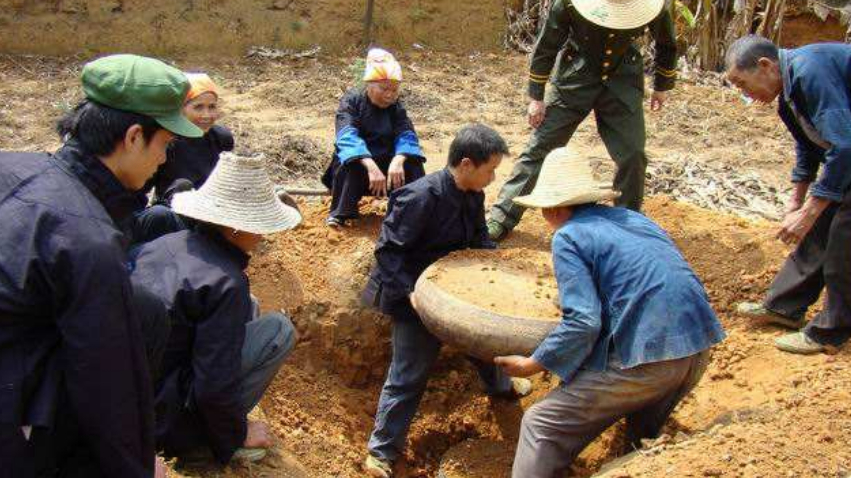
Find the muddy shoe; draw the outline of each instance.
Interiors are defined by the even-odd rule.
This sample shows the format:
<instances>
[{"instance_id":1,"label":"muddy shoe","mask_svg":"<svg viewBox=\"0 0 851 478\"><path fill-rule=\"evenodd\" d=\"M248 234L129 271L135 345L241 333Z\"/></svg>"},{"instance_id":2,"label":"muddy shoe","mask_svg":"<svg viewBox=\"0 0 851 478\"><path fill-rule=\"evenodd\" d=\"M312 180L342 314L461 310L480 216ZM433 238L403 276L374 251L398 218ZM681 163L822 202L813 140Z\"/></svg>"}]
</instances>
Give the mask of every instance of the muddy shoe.
<instances>
[{"instance_id":1,"label":"muddy shoe","mask_svg":"<svg viewBox=\"0 0 851 478\"><path fill-rule=\"evenodd\" d=\"M488 234L490 239L495 242L499 242L503 240L507 235L509 230L499 223L495 221L488 221L487 224Z\"/></svg>"},{"instance_id":2,"label":"muddy shoe","mask_svg":"<svg viewBox=\"0 0 851 478\"><path fill-rule=\"evenodd\" d=\"M798 332L789 334L776 339L775 346L779 349L783 351L795 354L810 355L821 353L834 353L837 349L834 347L821 344L813 340L805 332Z\"/></svg>"},{"instance_id":3,"label":"muddy shoe","mask_svg":"<svg viewBox=\"0 0 851 478\"><path fill-rule=\"evenodd\" d=\"M239 461L245 463L254 463L259 461L263 459L267 454L267 449L263 448L240 448L235 451L233 455L232 460Z\"/></svg>"},{"instance_id":4,"label":"muddy shoe","mask_svg":"<svg viewBox=\"0 0 851 478\"><path fill-rule=\"evenodd\" d=\"M737 304L737 313L743 316L779 325L793 329L799 329L804 326L805 322L804 318L798 319L788 317L767 309L764 305L756 303L746 302Z\"/></svg>"},{"instance_id":5,"label":"muddy shoe","mask_svg":"<svg viewBox=\"0 0 851 478\"><path fill-rule=\"evenodd\" d=\"M376 478L393 478L392 464L388 461L376 457L370 454L367 457L364 463L363 467L368 476Z\"/></svg>"},{"instance_id":6,"label":"muddy shoe","mask_svg":"<svg viewBox=\"0 0 851 478\"><path fill-rule=\"evenodd\" d=\"M532 384L530 380L525 378L511 378L512 385L512 389L514 394L516 398L524 397L530 394L532 389Z\"/></svg>"},{"instance_id":7,"label":"muddy shoe","mask_svg":"<svg viewBox=\"0 0 851 478\"><path fill-rule=\"evenodd\" d=\"M345 226L345 220L340 218L335 217L331 216L333 217L328 217L325 222L327 227L336 228L341 228Z\"/></svg>"}]
</instances>

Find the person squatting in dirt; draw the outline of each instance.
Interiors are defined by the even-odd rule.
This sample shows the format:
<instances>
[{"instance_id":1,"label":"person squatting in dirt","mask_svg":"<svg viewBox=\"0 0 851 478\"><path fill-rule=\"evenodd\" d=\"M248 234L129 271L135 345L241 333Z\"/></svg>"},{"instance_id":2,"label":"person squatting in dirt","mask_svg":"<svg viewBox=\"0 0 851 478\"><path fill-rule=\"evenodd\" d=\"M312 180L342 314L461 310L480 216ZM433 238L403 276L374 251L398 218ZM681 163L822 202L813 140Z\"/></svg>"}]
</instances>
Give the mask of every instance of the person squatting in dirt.
<instances>
[{"instance_id":1,"label":"person squatting in dirt","mask_svg":"<svg viewBox=\"0 0 851 478\"><path fill-rule=\"evenodd\" d=\"M181 138L174 141L167 150L166 161L139 193L141 200L146 206L149 194L153 193L152 205L136 215L132 233L132 243L139 244L151 241L163 235L191 227L191 221L177 215L170 209L171 197L177 192L201 188L215 167L222 153L234 150L234 138L229 128L216 124L219 117L219 88L206 73L185 73L191 86L183 106L183 114L204 132L204 136L200 138Z\"/></svg>"},{"instance_id":2,"label":"person squatting in dirt","mask_svg":"<svg viewBox=\"0 0 851 478\"><path fill-rule=\"evenodd\" d=\"M489 213L488 224L490 238L501 241L521 220L525 208L513 201L516 196L529 193L535 185L544 159L549 151L567 144L582 121L593 111L599 133L617 167L613 185L622 193L615 204L639 211L642 205L647 161L645 150L646 134L642 104L644 93L644 63L640 52L634 42L649 29L654 40L655 54L654 92L651 97L651 109L656 111L662 108L669 90L673 89L676 76L676 31L671 11L664 0L643 0L631 2L612 0L553 0L549 14L532 53L528 91L531 100L528 111L529 121L535 130L526 148L517 161ZM545 101L545 85L549 79L551 86Z\"/></svg>"},{"instance_id":3,"label":"person squatting in dirt","mask_svg":"<svg viewBox=\"0 0 851 478\"><path fill-rule=\"evenodd\" d=\"M419 276L427 267L450 252L471 248L492 248L496 246L488 239L484 213L484 188L494 180L496 169L508 151L505 141L492 129L478 123L461 128L451 144L447 167L390 193L388 209L375 250L376 263L363 294L364 302L390 316L393 324L391 364L379 399L374 428L368 442L368 454L364 467L369 476L388 478L393 475L393 465L403 452L408 430L425 390L431 369L438 357L442 343L426 329L411 302L410 295ZM529 392L531 384L526 380L512 380L493 364L470 358L479 373L488 394L495 396L516 397Z\"/></svg>"},{"instance_id":4,"label":"person squatting in dirt","mask_svg":"<svg viewBox=\"0 0 851 478\"><path fill-rule=\"evenodd\" d=\"M294 228L301 220L300 214L277 198L261 159L238 157L226 152L200 190L177 193L171 202L175 212L196 222L193 229L168 234L141 246L131 253L133 287L149 290L164 301L171 324L171 332L155 389L157 444L167 455L190 461L212 457L224 465L233 458L248 461L261 460L272 445L271 432L263 422L248 420L247 415L258 403L295 343L295 331L289 319L280 312L259 315L259 308L249 292L249 280L245 273L252 252L261 242L263 235Z\"/></svg>"},{"instance_id":5,"label":"person squatting in dirt","mask_svg":"<svg viewBox=\"0 0 851 478\"><path fill-rule=\"evenodd\" d=\"M164 348L169 326L162 303L145 292L132 288L127 267L126 242L119 226L137 209L136 193L165 160L167 146L176 136L201 137L202 131L183 116L181 110L190 85L183 73L157 60L133 55L113 55L90 62L83 68L81 78L85 99L58 124L63 144L55 154L0 153L0 272L0 475L18 478L42 476L147 478L165 476L165 465L155 457L154 412L150 372Z\"/></svg>"},{"instance_id":6,"label":"person squatting in dirt","mask_svg":"<svg viewBox=\"0 0 851 478\"><path fill-rule=\"evenodd\" d=\"M388 192L399 188L424 176L425 172L423 164L426 160L413 125L399 97L402 78L402 67L389 52L379 49L371 49L368 54L363 80L366 86L350 90L342 98L336 114L336 130L335 151L327 169L320 180L330 190L332 197L327 224L333 227L344 225L346 221L359 218L358 203L365 194L380 197L386 196Z\"/></svg>"},{"instance_id":7,"label":"person squatting in dirt","mask_svg":"<svg viewBox=\"0 0 851 478\"><path fill-rule=\"evenodd\" d=\"M615 422L625 417L629 450L640 447L642 439L656 438L675 407L699 382L709 362L709 348L726 337L701 283L668 235L648 217L625 208L600 205L596 202L614 198L618 193L594 180L590 162L566 148L558 148L547 156L538 182L531 194L514 199L526 207L541 208L544 218L555 232L551 245L563 319L529 357L507 356L493 359L509 376L526 377L547 370L562 379L560 385L524 413L512 473L513 478L553 478L563 476L580 452Z\"/></svg>"},{"instance_id":8,"label":"person squatting in dirt","mask_svg":"<svg viewBox=\"0 0 851 478\"><path fill-rule=\"evenodd\" d=\"M765 104L778 99L778 114L795 140L797 160L791 175L793 190L778 236L786 244L798 244L773 281L762 304L754 303L739 304L738 309L743 315L800 330L777 339L775 345L783 351L799 354L833 352L846 343L851 334L851 186L851 46L840 44L814 44L795 49L780 49L769 40L752 34L737 40L729 49L726 57L727 79L749 97ZM826 306L805 326L805 316L810 307L817 302L823 289L827 289Z\"/></svg>"}]
</instances>

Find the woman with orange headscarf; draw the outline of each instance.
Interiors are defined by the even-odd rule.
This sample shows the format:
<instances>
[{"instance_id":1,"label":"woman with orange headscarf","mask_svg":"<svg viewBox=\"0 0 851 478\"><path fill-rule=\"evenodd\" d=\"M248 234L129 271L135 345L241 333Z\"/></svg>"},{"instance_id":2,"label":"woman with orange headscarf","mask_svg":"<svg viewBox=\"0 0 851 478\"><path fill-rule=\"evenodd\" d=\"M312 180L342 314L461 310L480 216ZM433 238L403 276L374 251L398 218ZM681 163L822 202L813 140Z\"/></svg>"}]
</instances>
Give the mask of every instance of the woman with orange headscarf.
<instances>
[{"instance_id":1,"label":"woman with orange headscarf","mask_svg":"<svg viewBox=\"0 0 851 478\"><path fill-rule=\"evenodd\" d=\"M335 154L321 181L333 193L329 216L326 222L329 226L338 227L344 225L345 221L359 217L358 202L364 195L385 196L389 192L426 175L423 165L425 159L417 135L404 107L399 99L402 70L401 66L391 54L382 49L371 49L368 55L363 80L366 86L350 90L342 99L336 115L336 129Z\"/></svg>"},{"instance_id":2,"label":"woman with orange headscarf","mask_svg":"<svg viewBox=\"0 0 851 478\"><path fill-rule=\"evenodd\" d=\"M189 181L194 189L198 189L206 180L216 165L222 152L232 151L234 147L234 138L230 130L216 123L220 116L218 87L206 73L186 73L191 85L183 109L184 115L205 132L202 138L176 140L168 151L166 163L161 166L153 179L156 202L169 203L176 182L182 179Z\"/></svg>"},{"instance_id":3,"label":"woman with orange headscarf","mask_svg":"<svg viewBox=\"0 0 851 478\"><path fill-rule=\"evenodd\" d=\"M136 216L130 232L131 243L138 244L149 242L163 235L185 229L189 226L189 221L176 215L170 208L171 197L177 192L200 188L207 179L217 164L221 153L233 150L234 140L232 133L226 128L216 124L220 115L218 106L219 98L218 87L206 73L185 73L191 86L184 103L183 113L193 123L204 131L204 136L200 138L180 138L174 141L167 151L166 161L140 192L143 201L147 202L146 195L153 190L154 205L141 212Z\"/></svg>"}]
</instances>

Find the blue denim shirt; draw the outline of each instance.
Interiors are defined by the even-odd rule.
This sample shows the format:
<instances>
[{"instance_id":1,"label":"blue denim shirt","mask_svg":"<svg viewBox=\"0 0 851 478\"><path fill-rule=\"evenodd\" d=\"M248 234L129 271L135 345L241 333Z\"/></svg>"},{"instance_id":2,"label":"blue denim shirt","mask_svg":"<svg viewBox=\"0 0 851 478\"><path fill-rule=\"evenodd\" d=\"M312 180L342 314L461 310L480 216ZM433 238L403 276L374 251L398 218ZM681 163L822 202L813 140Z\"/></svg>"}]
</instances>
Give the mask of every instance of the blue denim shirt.
<instances>
[{"instance_id":1,"label":"blue denim shirt","mask_svg":"<svg viewBox=\"0 0 851 478\"><path fill-rule=\"evenodd\" d=\"M851 183L851 106L851 46L842 44L813 44L801 48L780 51L780 66L783 83L783 92L778 102L779 114L796 141L797 162L792 174L793 182L814 182L811 188L811 195L837 202L842 200ZM824 167L821 177L815 181L821 163Z\"/></svg>"},{"instance_id":2,"label":"blue denim shirt","mask_svg":"<svg viewBox=\"0 0 851 478\"><path fill-rule=\"evenodd\" d=\"M682 358L696 354L723 340L725 334L710 305L703 286L672 241L660 227L641 214L622 208L589 205L578 207L569 221L555 233L552 243L553 261L564 318L534 351L533 358L566 382L581 368L602 371L607 367L610 353L619 360L622 368L632 368L642 364Z\"/></svg>"}]
</instances>

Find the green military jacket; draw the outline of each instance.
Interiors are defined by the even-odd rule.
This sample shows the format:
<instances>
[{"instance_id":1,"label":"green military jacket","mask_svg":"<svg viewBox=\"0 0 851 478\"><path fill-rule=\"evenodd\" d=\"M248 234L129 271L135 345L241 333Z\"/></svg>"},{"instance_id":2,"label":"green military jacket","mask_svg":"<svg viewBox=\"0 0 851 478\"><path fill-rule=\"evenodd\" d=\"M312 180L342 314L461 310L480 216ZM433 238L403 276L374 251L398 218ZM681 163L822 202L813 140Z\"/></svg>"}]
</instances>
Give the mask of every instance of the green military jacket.
<instances>
[{"instance_id":1,"label":"green military jacket","mask_svg":"<svg viewBox=\"0 0 851 478\"><path fill-rule=\"evenodd\" d=\"M643 58L634 41L647 32L652 34L655 45L655 59L654 90L664 92L673 88L676 76L676 31L670 8L664 8L658 17L645 26L636 29L620 30L606 28L595 24L582 17L569 0L554 0L547 21L538 38L532 56L530 69L529 94L532 99L543 100L548 79L567 103L580 108L592 108L594 101L603 89L608 89L630 109L641 108L644 92ZM557 57L559 63L553 72Z\"/></svg>"}]
</instances>

